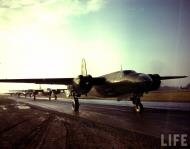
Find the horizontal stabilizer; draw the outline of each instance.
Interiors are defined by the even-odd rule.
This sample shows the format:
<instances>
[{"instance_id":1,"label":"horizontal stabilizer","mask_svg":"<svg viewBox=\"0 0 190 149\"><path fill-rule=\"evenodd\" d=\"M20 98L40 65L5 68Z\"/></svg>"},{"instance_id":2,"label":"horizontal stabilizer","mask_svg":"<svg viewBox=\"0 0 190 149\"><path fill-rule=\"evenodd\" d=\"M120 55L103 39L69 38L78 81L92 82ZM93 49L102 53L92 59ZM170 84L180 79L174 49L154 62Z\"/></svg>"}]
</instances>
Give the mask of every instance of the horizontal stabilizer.
<instances>
[{"instance_id":1,"label":"horizontal stabilizer","mask_svg":"<svg viewBox=\"0 0 190 149\"><path fill-rule=\"evenodd\" d=\"M185 78L189 76L160 76L160 80L164 80L173 79Z\"/></svg>"}]
</instances>

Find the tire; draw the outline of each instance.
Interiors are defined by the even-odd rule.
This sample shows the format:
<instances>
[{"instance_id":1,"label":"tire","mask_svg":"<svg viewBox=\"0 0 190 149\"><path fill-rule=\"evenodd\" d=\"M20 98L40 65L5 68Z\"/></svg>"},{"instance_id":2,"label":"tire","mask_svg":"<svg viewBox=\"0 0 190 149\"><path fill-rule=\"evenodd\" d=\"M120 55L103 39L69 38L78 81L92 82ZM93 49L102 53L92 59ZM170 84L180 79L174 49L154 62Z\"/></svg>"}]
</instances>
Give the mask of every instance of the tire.
<instances>
[{"instance_id":1,"label":"tire","mask_svg":"<svg viewBox=\"0 0 190 149\"><path fill-rule=\"evenodd\" d=\"M78 99L74 99L72 105L72 110L76 112L80 111L79 110L79 103Z\"/></svg>"},{"instance_id":2,"label":"tire","mask_svg":"<svg viewBox=\"0 0 190 149\"><path fill-rule=\"evenodd\" d=\"M142 103L137 103L135 107L135 111L138 113L142 113L144 109Z\"/></svg>"}]
</instances>

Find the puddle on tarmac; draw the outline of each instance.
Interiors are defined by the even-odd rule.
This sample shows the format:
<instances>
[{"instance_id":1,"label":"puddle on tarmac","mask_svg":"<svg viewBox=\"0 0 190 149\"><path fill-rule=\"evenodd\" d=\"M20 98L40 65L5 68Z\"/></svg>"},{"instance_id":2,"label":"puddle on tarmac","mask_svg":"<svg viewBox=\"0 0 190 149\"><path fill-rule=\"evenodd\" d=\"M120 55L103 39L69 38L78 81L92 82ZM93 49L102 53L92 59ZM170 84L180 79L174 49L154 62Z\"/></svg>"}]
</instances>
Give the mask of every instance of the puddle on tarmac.
<instances>
[{"instance_id":1,"label":"puddle on tarmac","mask_svg":"<svg viewBox=\"0 0 190 149\"><path fill-rule=\"evenodd\" d=\"M19 104L18 102L15 106L16 108L21 109L30 109L31 107L24 104Z\"/></svg>"},{"instance_id":2,"label":"puddle on tarmac","mask_svg":"<svg viewBox=\"0 0 190 149\"><path fill-rule=\"evenodd\" d=\"M18 105L17 108L20 109L30 109L30 107L25 105Z\"/></svg>"}]
</instances>

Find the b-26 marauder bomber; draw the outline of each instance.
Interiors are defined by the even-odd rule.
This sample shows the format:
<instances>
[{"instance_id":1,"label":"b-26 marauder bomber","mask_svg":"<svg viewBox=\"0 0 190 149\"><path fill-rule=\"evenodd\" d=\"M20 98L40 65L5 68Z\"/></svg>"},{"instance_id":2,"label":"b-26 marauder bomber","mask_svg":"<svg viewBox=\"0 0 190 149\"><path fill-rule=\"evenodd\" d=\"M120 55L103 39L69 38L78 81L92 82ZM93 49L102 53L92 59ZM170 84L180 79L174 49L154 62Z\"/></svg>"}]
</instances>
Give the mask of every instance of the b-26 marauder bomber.
<instances>
[{"instance_id":1,"label":"b-26 marauder bomber","mask_svg":"<svg viewBox=\"0 0 190 149\"><path fill-rule=\"evenodd\" d=\"M48 96L48 97L50 101L53 94L55 100L57 100L57 94L63 93L65 89L56 89L46 88L48 89L43 90L45 89L35 89L19 90L10 90L9 93L6 93L12 96L18 96L16 97L25 96L25 99L28 95L30 98L33 97L33 100L36 100L36 96L40 94L40 95L47 96Z\"/></svg>"},{"instance_id":2,"label":"b-26 marauder bomber","mask_svg":"<svg viewBox=\"0 0 190 149\"><path fill-rule=\"evenodd\" d=\"M29 90L9 90L9 92L4 94L9 94L11 96L15 96L20 97L21 95L26 96L27 96L27 94Z\"/></svg>"},{"instance_id":3,"label":"b-26 marauder bomber","mask_svg":"<svg viewBox=\"0 0 190 149\"><path fill-rule=\"evenodd\" d=\"M159 89L162 80L184 78L188 76L161 76L158 74L149 74L139 73L132 70L123 70L111 73L98 77L91 77L93 76L87 74L86 63L84 59L82 60L81 71L81 75L75 78L41 78L19 79L0 79L0 82L15 83L24 83L47 84L58 84L67 85L71 96L73 96L74 99L72 104L72 108L75 112L79 110L79 100L78 100L81 95L87 95L94 88L98 97L118 97L116 98L125 97L130 97L130 99L134 105L136 113L137 112L142 112L143 110L143 106L140 99L143 95L145 93L149 93L147 92Z\"/></svg>"}]
</instances>

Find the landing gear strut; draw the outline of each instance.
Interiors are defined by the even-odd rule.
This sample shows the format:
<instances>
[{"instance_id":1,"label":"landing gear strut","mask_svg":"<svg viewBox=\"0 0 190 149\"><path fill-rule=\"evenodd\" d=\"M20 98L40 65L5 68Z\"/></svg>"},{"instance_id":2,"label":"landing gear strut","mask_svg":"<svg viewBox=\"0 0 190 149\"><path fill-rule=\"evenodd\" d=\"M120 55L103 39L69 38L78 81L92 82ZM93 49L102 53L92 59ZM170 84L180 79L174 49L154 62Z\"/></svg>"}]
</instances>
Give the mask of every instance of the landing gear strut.
<instances>
[{"instance_id":1,"label":"landing gear strut","mask_svg":"<svg viewBox=\"0 0 190 149\"><path fill-rule=\"evenodd\" d=\"M51 101L51 97L52 93L51 90L48 94L49 101Z\"/></svg>"},{"instance_id":2,"label":"landing gear strut","mask_svg":"<svg viewBox=\"0 0 190 149\"><path fill-rule=\"evenodd\" d=\"M33 94L33 99L35 102L36 98L36 94Z\"/></svg>"},{"instance_id":3,"label":"landing gear strut","mask_svg":"<svg viewBox=\"0 0 190 149\"><path fill-rule=\"evenodd\" d=\"M55 93L54 96L55 100L57 100L57 95Z\"/></svg>"},{"instance_id":4,"label":"landing gear strut","mask_svg":"<svg viewBox=\"0 0 190 149\"><path fill-rule=\"evenodd\" d=\"M135 96L137 97L132 97L131 99L133 103L135 106L136 107L134 107L136 112L138 113L142 113L144 109L139 97Z\"/></svg>"},{"instance_id":5,"label":"landing gear strut","mask_svg":"<svg viewBox=\"0 0 190 149\"><path fill-rule=\"evenodd\" d=\"M72 110L76 112L80 111L79 110L79 105L80 107L79 101L77 97L74 97L74 99L72 105Z\"/></svg>"},{"instance_id":6,"label":"landing gear strut","mask_svg":"<svg viewBox=\"0 0 190 149\"><path fill-rule=\"evenodd\" d=\"M55 101L56 99L57 101L57 92L55 91L52 92L54 96Z\"/></svg>"}]
</instances>

